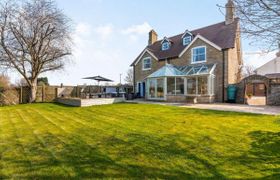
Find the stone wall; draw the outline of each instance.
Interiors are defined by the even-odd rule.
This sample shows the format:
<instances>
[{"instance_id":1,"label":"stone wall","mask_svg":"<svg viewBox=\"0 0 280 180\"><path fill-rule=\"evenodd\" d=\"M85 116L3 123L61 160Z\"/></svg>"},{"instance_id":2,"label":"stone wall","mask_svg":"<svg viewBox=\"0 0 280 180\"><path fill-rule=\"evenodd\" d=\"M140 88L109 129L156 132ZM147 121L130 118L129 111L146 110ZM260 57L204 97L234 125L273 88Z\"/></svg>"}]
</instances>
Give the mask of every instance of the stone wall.
<instances>
[{"instance_id":1,"label":"stone wall","mask_svg":"<svg viewBox=\"0 0 280 180\"><path fill-rule=\"evenodd\" d=\"M56 101L57 102L65 105L79 107L86 107L90 106L99 105L111 104L124 102L126 100L123 98L102 98L88 99L70 98L57 98Z\"/></svg>"},{"instance_id":2,"label":"stone wall","mask_svg":"<svg viewBox=\"0 0 280 180\"><path fill-rule=\"evenodd\" d=\"M271 84L270 87L270 91L267 97L267 104L270 105L280 105L280 84Z\"/></svg>"},{"instance_id":3,"label":"stone wall","mask_svg":"<svg viewBox=\"0 0 280 180\"><path fill-rule=\"evenodd\" d=\"M198 39L189 48L180 58L176 58L167 60L167 62L174 65L179 66L191 65L192 48L199 46L206 46L207 54L207 61L203 64L216 64L216 68L214 74L216 75L215 80L215 101L222 102L223 96L222 98L223 92L222 94L223 86L223 52L215 48L202 40ZM138 63L134 66L135 76L135 83L139 82L144 81L146 77L162 67L167 63L163 60L158 61L152 57L149 53L145 53ZM242 61L239 57L240 50L237 50L237 48L232 48L234 49L229 49L225 51L225 85L225 89L229 83L236 83L240 80L236 77L239 77L238 71L239 65ZM151 70L142 70L143 65L142 60L147 57L151 57ZM227 76L228 72L230 77ZM136 87L136 84L133 85ZM240 43L235 43L238 44Z\"/></svg>"},{"instance_id":4,"label":"stone wall","mask_svg":"<svg viewBox=\"0 0 280 180\"><path fill-rule=\"evenodd\" d=\"M190 103L211 103L215 102L215 96L207 96L209 95L201 96L194 96L178 95L169 95L165 96L167 97L166 101L169 102L182 102L187 103L185 102Z\"/></svg>"}]
</instances>

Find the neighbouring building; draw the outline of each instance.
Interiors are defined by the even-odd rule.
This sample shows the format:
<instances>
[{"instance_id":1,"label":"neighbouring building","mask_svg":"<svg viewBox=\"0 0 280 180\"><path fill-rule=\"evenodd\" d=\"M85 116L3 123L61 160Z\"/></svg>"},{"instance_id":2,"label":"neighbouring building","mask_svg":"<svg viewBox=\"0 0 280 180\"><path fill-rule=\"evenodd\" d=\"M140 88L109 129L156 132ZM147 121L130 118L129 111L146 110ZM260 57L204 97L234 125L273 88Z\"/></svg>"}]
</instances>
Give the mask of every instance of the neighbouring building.
<instances>
[{"instance_id":1,"label":"neighbouring building","mask_svg":"<svg viewBox=\"0 0 280 180\"><path fill-rule=\"evenodd\" d=\"M280 45L279 46L279 51L277 54L276 52L276 57L272 60L266 63L255 70L255 73L260 75L273 74L280 73Z\"/></svg>"},{"instance_id":2,"label":"neighbouring building","mask_svg":"<svg viewBox=\"0 0 280 180\"><path fill-rule=\"evenodd\" d=\"M157 34L154 30L150 31L149 36L148 44L132 64L134 71L134 90L137 95L148 100L158 100L176 102L192 102L196 103L218 102L222 102L226 100L226 89L229 84L237 84L241 79L241 67L243 63L242 57L240 33L239 19L235 17L235 7L232 0L228 0L226 7L226 14L225 21L194 30L187 30L183 33L172 37L166 37L158 41Z\"/></svg>"}]
</instances>

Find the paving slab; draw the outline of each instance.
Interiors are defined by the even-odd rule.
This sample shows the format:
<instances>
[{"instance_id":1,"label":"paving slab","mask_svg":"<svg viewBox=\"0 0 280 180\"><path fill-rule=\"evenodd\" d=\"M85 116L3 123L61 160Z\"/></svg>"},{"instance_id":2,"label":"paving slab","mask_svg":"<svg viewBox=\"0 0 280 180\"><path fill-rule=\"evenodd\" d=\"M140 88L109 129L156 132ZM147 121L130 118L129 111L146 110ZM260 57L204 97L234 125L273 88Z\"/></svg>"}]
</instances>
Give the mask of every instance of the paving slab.
<instances>
[{"instance_id":1,"label":"paving slab","mask_svg":"<svg viewBox=\"0 0 280 180\"><path fill-rule=\"evenodd\" d=\"M242 104L219 103L207 104L198 104L178 103L159 102L151 101L147 101L140 99L141 100L137 100L125 101L128 102L132 103L149 104L169 105L187 108L192 108L205 109L212 110L229 111L238 112L253 113L257 114L276 115L280 115L280 106L254 106Z\"/></svg>"}]
</instances>

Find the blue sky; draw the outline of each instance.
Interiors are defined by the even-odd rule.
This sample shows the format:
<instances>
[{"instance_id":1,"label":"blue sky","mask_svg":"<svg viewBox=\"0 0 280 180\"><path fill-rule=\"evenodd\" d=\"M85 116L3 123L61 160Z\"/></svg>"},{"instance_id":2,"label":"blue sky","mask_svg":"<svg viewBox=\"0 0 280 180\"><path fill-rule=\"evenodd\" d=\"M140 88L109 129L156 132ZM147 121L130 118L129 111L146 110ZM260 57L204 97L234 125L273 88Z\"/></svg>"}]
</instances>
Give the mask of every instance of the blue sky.
<instances>
[{"instance_id":1,"label":"blue sky","mask_svg":"<svg viewBox=\"0 0 280 180\"><path fill-rule=\"evenodd\" d=\"M101 75L111 79L118 83L120 78L120 73L124 77L131 63L143 49L147 45L148 37L148 32L152 29L156 30L160 38L175 35L183 32L187 29L191 30L224 21L224 16L219 10L216 4L224 5L227 0L205 0L201 1L193 0L98 0L57 0L58 7L63 10L66 15L72 19L73 23L73 36L74 48L72 62L66 65L65 70L58 72L44 74L43 76L48 76L51 84L58 84L62 83L66 85L89 84L95 83L80 78L87 76ZM255 59L259 58L257 65L261 65L265 61L273 57L273 53L267 58L263 58L255 55L245 56L245 60L256 65ZM247 41L243 41L243 52L256 51L256 47L249 46ZM13 75L13 80L19 78Z\"/></svg>"}]
</instances>

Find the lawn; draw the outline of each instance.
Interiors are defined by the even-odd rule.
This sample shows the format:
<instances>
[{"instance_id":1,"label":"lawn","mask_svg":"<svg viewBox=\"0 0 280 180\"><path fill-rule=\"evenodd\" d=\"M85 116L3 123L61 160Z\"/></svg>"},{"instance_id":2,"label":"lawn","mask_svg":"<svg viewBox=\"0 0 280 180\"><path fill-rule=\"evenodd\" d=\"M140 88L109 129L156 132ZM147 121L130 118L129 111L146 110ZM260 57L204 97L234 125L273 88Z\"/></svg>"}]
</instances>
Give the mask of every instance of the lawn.
<instances>
[{"instance_id":1,"label":"lawn","mask_svg":"<svg viewBox=\"0 0 280 180\"><path fill-rule=\"evenodd\" d=\"M155 105L133 104L119 104L80 108L67 107L54 104L33 104L7 107L0 107L0 179L5 178L63 179L90 178L94 177L101 178L136 178L211 179L280 179L280 116L259 115L240 113L211 111Z\"/></svg>"}]
</instances>

